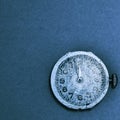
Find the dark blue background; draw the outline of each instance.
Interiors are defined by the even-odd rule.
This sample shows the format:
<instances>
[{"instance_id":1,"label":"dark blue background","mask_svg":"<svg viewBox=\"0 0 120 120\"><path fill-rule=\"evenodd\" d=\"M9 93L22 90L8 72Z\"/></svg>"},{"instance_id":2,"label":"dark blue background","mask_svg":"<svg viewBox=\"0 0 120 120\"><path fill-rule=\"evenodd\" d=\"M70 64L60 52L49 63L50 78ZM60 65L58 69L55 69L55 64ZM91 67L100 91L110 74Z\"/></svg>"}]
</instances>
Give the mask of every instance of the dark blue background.
<instances>
[{"instance_id":1,"label":"dark blue background","mask_svg":"<svg viewBox=\"0 0 120 120\"><path fill-rule=\"evenodd\" d=\"M50 90L49 81L49 77L53 66L59 58L69 51L75 51L80 50L91 51L103 60L106 65L108 69L110 74L114 72L118 73L119 77L120 69L120 0L61 0L0 0L0 120L114 120L120 120L120 85L114 90L110 87L108 92L103 101L93 109L89 111L72 111L61 106L54 98Z\"/></svg>"}]
</instances>

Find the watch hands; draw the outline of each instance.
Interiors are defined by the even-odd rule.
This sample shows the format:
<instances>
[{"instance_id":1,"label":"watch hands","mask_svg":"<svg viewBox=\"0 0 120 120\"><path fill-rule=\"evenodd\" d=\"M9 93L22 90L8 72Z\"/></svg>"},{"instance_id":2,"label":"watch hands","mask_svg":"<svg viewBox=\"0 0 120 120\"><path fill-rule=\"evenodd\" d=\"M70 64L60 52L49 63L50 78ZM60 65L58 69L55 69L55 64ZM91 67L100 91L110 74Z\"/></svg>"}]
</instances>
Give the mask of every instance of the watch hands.
<instances>
[{"instance_id":1,"label":"watch hands","mask_svg":"<svg viewBox=\"0 0 120 120\"><path fill-rule=\"evenodd\" d=\"M78 78L81 78L81 73L80 64L78 67Z\"/></svg>"}]
</instances>

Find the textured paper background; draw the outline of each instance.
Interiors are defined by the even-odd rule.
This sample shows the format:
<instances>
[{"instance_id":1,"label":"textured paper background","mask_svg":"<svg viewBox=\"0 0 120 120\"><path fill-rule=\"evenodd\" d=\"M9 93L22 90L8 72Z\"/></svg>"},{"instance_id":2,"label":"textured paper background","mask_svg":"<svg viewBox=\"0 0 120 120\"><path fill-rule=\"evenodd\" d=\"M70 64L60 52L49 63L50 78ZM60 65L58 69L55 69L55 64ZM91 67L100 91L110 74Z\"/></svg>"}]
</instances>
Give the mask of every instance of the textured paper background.
<instances>
[{"instance_id":1,"label":"textured paper background","mask_svg":"<svg viewBox=\"0 0 120 120\"><path fill-rule=\"evenodd\" d=\"M49 77L53 66L59 58L67 52L72 51L80 50L91 51L101 58L104 62L108 68L110 74L114 72L120 74L120 0L75 0L1 0L0 3L0 120L114 120L120 120L120 86L118 82L118 87L114 90L110 87L108 92L103 101L93 109L89 111L72 111L63 107L63 106L56 101L51 93L49 85Z\"/></svg>"}]
</instances>

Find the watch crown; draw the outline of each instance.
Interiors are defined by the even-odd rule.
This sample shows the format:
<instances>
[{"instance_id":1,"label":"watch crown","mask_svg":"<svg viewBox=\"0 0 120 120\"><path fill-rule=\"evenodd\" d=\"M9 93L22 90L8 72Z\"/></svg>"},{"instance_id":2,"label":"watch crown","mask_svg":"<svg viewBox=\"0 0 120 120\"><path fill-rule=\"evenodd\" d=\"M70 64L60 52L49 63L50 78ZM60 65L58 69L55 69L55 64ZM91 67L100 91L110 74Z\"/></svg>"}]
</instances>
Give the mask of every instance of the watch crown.
<instances>
[{"instance_id":1,"label":"watch crown","mask_svg":"<svg viewBox=\"0 0 120 120\"><path fill-rule=\"evenodd\" d=\"M116 88L116 87L118 83L118 78L116 73L112 74L112 75L110 79L111 86L113 89Z\"/></svg>"}]
</instances>

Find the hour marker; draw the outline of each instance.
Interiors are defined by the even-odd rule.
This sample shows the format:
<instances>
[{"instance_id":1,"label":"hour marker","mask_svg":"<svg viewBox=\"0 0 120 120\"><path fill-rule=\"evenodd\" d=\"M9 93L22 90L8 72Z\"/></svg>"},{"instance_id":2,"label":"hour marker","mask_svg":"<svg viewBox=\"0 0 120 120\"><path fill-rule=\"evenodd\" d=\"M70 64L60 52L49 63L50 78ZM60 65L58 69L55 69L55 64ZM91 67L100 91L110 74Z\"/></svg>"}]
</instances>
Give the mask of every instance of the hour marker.
<instances>
[{"instance_id":1,"label":"hour marker","mask_svg":"<svg viewBox=\"0 0 120 120\"><path fill-rule=\"evenodd\" d=\"M78 100L82 100L83 99L82 95L78 95L77 98L78 96Z\"/></svg>"},{"instance_id":2,"label":"hour marker","mask_svg":"<svg viewBox=\"0 0 120 120\"><path fill-rule=\"evenodd\" d=\"M63 70L63 73L66 74L67 74L67 70Z\"/></svg>"},{"instance_id":3,"label":"hour marker","mask_svg":"<svg viewBox=\"0 0 120 120\"><path fill-rule=\"evenodd\" d=\"M67 92L67 88L65 87L64 86L62 90L64 91L62 92Z\"/></svg>"},{"instance_id":4,"label":"hour marker","mask_svg":"<svg viewBox=\"0 0 120 120\"><path fill-rule=\"evenodd\" d=\"M72 68L73 68L73 63L71 62L69 62L69 67Z\"/></svg>"},{"instance_id":5,"label":"hour marker","mask_svg":"<svg viewBox=\"0 0 120 120\"><path fill-rule=\"evenodd\" d=\"M97 87L93 87L93 90L96 92L98 92L98 88Z\"/></svg>"},{"instance_id":6,"label":"hour marker","mask_svg":"<svg viewBox=\"0 0 120 120\"><path fill-rule=\"evenodd\" d=\"M63 78L61 78L60 81L61 84L64 84L65 83L65 79Z\"/></svg>"},{"instance_id":7,"label":"hour marker","mask_svg":"<svg viewBox=\"0 0 120 120\"><path fill-rule=\"evenodd\" d=\"M68 93L69 97L72 98L73 94L74 93Z\"/></svg>"}]
</instances>

